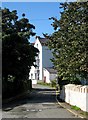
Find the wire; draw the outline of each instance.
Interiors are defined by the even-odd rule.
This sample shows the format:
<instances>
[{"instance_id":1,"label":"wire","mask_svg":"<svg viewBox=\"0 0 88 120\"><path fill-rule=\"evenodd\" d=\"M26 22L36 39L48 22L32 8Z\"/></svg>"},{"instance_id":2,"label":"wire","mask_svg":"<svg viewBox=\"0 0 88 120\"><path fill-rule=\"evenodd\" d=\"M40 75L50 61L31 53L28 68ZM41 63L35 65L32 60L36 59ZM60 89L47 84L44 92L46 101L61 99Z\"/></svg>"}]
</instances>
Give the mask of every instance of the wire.
<instances>
[{"instance_id":1,"label":"wire","mask_svg":"<svg viewBox=\"0 0 88 120\"><path fill-rule=\"evenodd\" d=\"M30 19L30 21L41 21L48 20L50 19Z\"/></svg>"}]
</instances>

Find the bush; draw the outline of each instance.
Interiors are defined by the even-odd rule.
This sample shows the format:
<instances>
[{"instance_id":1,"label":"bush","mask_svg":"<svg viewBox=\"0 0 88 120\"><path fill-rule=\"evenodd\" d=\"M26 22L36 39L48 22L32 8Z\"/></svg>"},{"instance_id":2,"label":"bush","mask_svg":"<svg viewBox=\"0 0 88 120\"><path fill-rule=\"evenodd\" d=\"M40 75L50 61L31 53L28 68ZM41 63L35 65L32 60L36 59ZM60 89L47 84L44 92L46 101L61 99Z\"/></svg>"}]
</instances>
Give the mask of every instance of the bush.
<instances>
[{"instance_id":1,"label":"bush","mask_svg":"<svg viewBox=\"0 0 88 120\"><path fill-rule=\"evenodd\" d=\"M51 85L52 87L56 87L56 80L52 80L51 83Z\"/></svg>"},{"instance_id":2,"label":"bush","mask_svg":"<svg viewBox=\"0 0 88 120\"><path fill-rule=\"evenodd\" d=\"M2 98L4 99L13 97L17 95L25 92L29 90L30 92L32 88L32 81L30 80L24 80L26 81L21 81L18 83L14 84L14 82L8 81L7 83L3 81L2 92Z\"/></svg>"}]
</instances>

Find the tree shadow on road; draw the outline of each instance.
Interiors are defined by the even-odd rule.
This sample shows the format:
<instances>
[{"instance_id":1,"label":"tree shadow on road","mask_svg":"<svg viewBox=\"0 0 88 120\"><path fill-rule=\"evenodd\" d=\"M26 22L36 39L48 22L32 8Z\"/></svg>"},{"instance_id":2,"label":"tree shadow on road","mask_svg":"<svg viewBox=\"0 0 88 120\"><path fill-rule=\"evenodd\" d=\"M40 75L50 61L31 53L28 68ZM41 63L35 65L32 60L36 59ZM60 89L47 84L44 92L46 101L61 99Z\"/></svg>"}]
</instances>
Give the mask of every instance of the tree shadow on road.
<instances>
[{"instance_id":1,"label":"tree shadow on road","mask_svg":"<svg viewBox=\"0 0 88 120\"><path fill-rule=\"evenodd\" d=\"M15 108L16 107L21 106L27 104L32 104L47 103L55 103L56 101L56 94L55 89L51 89L50 87L50 89L44 88L33 88L32 92L31 93L26 95L25 97L24 95L22 99L22 97L18 99L11 101L5 104L2 104L2 109L3 111L7 111L7 112Z\"/></svg>"}]
</instances>

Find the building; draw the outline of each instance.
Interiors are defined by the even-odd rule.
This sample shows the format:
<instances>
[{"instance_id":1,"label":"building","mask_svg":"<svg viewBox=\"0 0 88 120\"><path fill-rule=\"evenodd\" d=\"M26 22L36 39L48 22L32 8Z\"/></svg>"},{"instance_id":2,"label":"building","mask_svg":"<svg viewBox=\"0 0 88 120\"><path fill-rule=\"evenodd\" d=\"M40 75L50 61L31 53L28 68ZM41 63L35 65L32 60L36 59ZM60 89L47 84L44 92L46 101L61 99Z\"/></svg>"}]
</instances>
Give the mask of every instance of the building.
<instances>
[{"instance_id":1,"label":"building","mask_svg":"<svg viewBox=\"0 0 88 120\"><path fill-rule=\"evenodd\" d=\"M43 68L43 79L45 83L51 83L51 81L56 79L57 75L57 71L51 67L52 68L48 67L47 68Z\"/></svg>"},{"instance_id":2,"label":"building","mask_svg":"<svg viewBox=\"0 0 88 120\"><path fill-rule=\"evenodd\" d=\"M31 79L34 80L32 79L37 80L43 80L44 76L43 78L43 68L46 68L53 67L53 64L50 59L54 57L53 56L52 51L48 48L46 44L48 40L46 38L42 38L38 36L36 36L36 41L35 39L34 47L38 48L39 49L39 53L37 57L36 56L36 60L35 65L37 65L37 67L32 66L30 71L29 78L30 79Z\"/></svg>"}]
</instances>

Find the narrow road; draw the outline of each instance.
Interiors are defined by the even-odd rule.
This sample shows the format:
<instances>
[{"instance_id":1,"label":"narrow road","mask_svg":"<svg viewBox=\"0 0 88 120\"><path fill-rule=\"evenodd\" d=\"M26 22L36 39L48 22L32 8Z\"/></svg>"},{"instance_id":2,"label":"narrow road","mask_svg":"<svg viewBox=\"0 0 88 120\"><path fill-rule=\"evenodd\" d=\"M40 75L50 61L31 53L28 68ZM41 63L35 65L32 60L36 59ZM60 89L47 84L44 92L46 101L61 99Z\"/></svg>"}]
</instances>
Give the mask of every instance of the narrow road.
<instances>
[{"instance_id":1,"label":"narrow road","mask_svg":"<svg viewBox=\"0 0 88 120\"><path fill-rule=\"evenodd\" d=\"M56 101L56 97L55 90L49 87L47 87L40 85L35 85L33 86L34 88L31 94L25 98L18 101L13 102L4 106L3 108L2 117L5 118L78 118L72 114L65 109L59 105L58 105Z\"/></svg>"}]
</instances>

